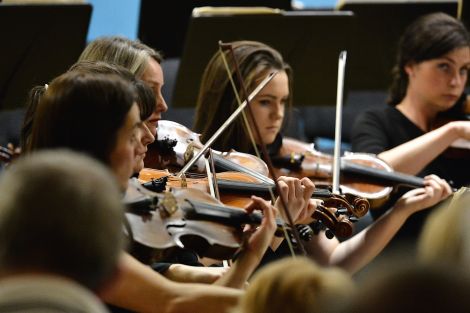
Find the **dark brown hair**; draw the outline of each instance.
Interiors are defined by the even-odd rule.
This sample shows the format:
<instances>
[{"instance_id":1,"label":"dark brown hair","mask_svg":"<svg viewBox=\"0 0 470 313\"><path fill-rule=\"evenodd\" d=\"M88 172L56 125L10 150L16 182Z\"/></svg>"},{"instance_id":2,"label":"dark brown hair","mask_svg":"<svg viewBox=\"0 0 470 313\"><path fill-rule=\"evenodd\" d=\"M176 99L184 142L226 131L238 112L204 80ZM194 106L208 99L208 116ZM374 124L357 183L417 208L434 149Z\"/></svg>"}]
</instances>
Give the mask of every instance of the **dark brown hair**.
<instances>
[{"instance_id":1,"label":"dark brown hair","mask_svg":"<svg viewBox=\"0 0 470 313\"><path fill-rule=\"evenodd\" d=\"M201 142L207 141L230 115L239 107L228 76L220 53L216 53L206 67L202 79L197 102L194 130L201 134ZM289 65L285 63L280 53L268 45L259 42L249 41L238 41L232 43L235 56L240 67L241 74L249 92L253 91L261 80L274 70L285 71L289 79L289 94L288 105L291 106L292 92L292 71ZM235 120L232 124L214 144L213 148L223 151L234 149L243 152L249 152L251 145L241 117ZM244 95L232 65L231 73L239 94ZM228 63L233 65L233 59L231 53L225 52Z\"/></svg>"},{"instance_id":2,"label":"dark brown hair","mask_svg":"<svg viewBox=\"0 0 470 313\"><path fill-rule=\"evenodd\" d=\"M136 99L135 91L132 85L116 75L105 75L74 72L68 72L53 80L41 99L36 110L28 150L65 147L88 154L108 164L110 154L116 143L118 130L123 126L126 117Z\"/></svg>"},{"instance_id":3,"label":"dark brown hair","mask_svg":"<svg viewBox=\"0 0 470 313\"><path fill-rule=\"evenodd\" d=\"M402 101L406 93L408 85L408 77L405 71L405 66L414 63L418 63L443 56L453 50L461 47L470 46L470 36L463 23L452 17L444 13L434 13L421 17L407 27L399 42L396 64L392 70L393 81L389 93L388 103L392 105L397 105Z\"/></svg>"}]
</instances>

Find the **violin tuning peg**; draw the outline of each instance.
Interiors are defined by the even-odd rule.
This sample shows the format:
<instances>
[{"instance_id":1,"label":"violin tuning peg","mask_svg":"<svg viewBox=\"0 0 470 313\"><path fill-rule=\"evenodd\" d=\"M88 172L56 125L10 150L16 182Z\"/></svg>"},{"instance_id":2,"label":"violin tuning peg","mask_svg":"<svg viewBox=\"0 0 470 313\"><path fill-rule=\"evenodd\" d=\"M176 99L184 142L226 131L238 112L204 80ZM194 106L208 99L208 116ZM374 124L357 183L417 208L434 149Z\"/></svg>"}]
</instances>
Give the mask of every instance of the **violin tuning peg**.
<instances>
[{"instance_id":1,"label":"violin tuning peg","mask_svg":"<svg viewBox=\"0 0 470 313\"><path fill-rule=\"evenodd\" d=\"M300 238L305 241L309 241L313 238L314 232L310 226L308 225L296 225L296 227L299 233Z\"/></svg>"},{"instance_id":2,"label":"violin tuning peg","mask_svg":"<svg viewBox=\"0 0 470 313\"><path fill-rule=\"evenodd\" d=\"M326 229L325 234L328 239L331 239L335 236L333 231L329 230L331 229Z\"/></svg>"},{"instance_id":3,"label":"violin tuning peg","mask_svg":"<svg viewBox=\"0 0 470 313\"><path fill-rule=\"evenodd\" d=\"M357 217L353 216L352 216L348 218L350 219L349 220L354 223L358 222L359 219Z\"/></svg>"},{"instance_id":4,"label":"violin tuning peg","mask_svg":"<svg viewBox=\"0 0 470 313\"><path fill-rule=\"evenodd\" d=\"M336 216L342 215L348 213L348 209L346 208L338 208L336 212Z\"/></svg>"}]
</instances>

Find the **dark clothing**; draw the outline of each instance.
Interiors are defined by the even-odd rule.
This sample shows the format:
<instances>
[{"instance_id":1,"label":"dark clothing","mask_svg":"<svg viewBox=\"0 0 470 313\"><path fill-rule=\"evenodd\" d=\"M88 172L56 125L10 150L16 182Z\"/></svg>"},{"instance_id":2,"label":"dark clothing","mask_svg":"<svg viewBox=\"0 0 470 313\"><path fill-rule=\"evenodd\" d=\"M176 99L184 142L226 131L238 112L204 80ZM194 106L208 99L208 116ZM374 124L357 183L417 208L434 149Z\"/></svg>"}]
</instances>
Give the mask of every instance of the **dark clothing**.
<instances>
[{"instance_id":1,"label":"dark clothing","mask_svg":"<svg viewBox=\"0 0 470 313\"><path fill-rule=\"evenodd\" d=\"M384 109L366 111L357 118L353 127L352 140L352 149L356 152L364 152L377 154L386 151L420 136L425 133L420 129L397 109L391 106ZM454 187L458 187L470 184L470 172L469 167L465 165L469 160L461 159L452 159L448 158L443 154L434 160L422 171L417 176L423 177L429 174L435 174L442 178L453 182Z\"/></svg>"},{"instance_id":2,"label":"dark clothing","mask_svg":"<svg viewBox=\"0 0 470 313\"><path fill-rule=\"evenodd\" d=\"M363 152L377 154L386 151L420 136L425 133L397 109L389 105L388 107L379 109L374 109L364 112L357 118L353 127L352 136L352 149L356 152ZM459 187L470 183L470 174L469 167L464 164L466 160L460 159L450 159L443 155L435 159L416 176L424 177L429 174L435 174L442 178L452 182L454 187ZM394 238L392 244L409 244L415 241L418 237L426 217L432 210L425 210L413 214L406 222ZM372 210L371 215L376 218L385 212L406 190L401 190L401 192L394 194L388 204L381 210Z\"/></svg>"}]
</instances>

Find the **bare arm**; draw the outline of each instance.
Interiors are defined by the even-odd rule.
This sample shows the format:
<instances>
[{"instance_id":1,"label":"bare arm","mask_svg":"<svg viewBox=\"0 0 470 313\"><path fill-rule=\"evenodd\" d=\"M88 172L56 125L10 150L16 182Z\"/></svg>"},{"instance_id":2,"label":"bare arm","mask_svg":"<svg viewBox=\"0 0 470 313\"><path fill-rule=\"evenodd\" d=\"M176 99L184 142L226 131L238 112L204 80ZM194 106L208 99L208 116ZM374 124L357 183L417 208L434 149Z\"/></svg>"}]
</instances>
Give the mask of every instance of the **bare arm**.
<instances>
[{"instance_id":1,"label":"bare arm","mask_svg":"<svg viewBox=\"0 0 470 313\"><path fill-rule=\"evenodd\" d=\"M330 241L323 236L319 236L314 243L321 247L314 251L313 257L318 258L319 263L338 266L352 273L356 272L366 265L379 254L405 222L409 216L415 212L431 206L437 203L450 195L451 190L448 184L443 180L434 175L425 178L426 187L412 190L407 193L399 199L393 208L383 215L375 222L355 236L341 243L336 240ZM310 249L315 249L315 247L310 247Z\"/></svg>"},{"instance_id":2,"label":"bare arm","mask_svg":"<svg viewBox=\"0 0 470 313\"><path fill-rule=\"evenodd\" d=\"M120 273L113 285L102 293L102 298L107 302L117 306L141 312L227 312L237 303L242 291L234 289L216 286L197 284L171 282L127 254L123 253L119 265Z\"/></svg>"},{"instance_id":3,"label":"bare arm","mask_svg":"<svg viewBox=\"0 0 470 313\"><path fill-rule=\"evenodd\" d=\"M260 198L252 196L253 204L245 210L249 212L253 211L256 208L263 211L263 218L262 222L258 228L253 228L248 230L249 237L241 253L228 272L217 281L216 284L235 288L243 288L251 275L258 265L267 249L272 241L276 227L275 217L277 211L270 203Z\"/></svg>"},{"instance_id":4,"label":"bare arm","mask_svg":"<svg viewBox=\"0 0 470 313\"><path fill-rule=\"evenodd\" d=\"M470 140L470 121L455 121L447 124L441 127L396 147L381 153L378 156L392 166L394 170L408 174L415 175L428 165L434 159L450 146L456 140L460 138Z\"/></svg>"}]
</instances>

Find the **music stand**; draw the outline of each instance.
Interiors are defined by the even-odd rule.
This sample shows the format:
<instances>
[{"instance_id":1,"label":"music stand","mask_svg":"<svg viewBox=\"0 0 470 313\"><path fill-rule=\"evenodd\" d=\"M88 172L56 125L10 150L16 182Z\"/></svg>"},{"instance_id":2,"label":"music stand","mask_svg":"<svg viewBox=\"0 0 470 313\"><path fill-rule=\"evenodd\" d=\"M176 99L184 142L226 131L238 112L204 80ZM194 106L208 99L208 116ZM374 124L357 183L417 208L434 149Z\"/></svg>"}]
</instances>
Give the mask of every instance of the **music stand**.
<instances>
[{"instance_id":1,"label":"music stand","mask_svg":"<svg viewBox=\"0 0 470 313\"><path fill-rule=\"evenodd\" d=\"M348 34L354 15L350 12L305 11L295 12L290 11L279 14L254 15L256 14L234 15L204 15L191 18L172 100L172 106L177 107L195 106L201 79L205 66L218 48L218 41L229 42L239 40L251 40L260 41L269 45L278 50L294 70L294 105L334 105L336 94L337 57L340 51L348 49L350 37Z\"/></svg>"},{"instance_id":2,"label":"music stand","mask_svg":"<svg viewBox=\"0 0 470 313\"><path fill-rule=\"evenodd\" d=\"M2 43L0 63L0 110L13 109L24 106L28 92L33 86L47 83L55 77L63 73L77 60L85 45L92 8L91 4L52 4L30 5L14 5L0 3L0 39Z\"/></svg>"}]
</instances>

